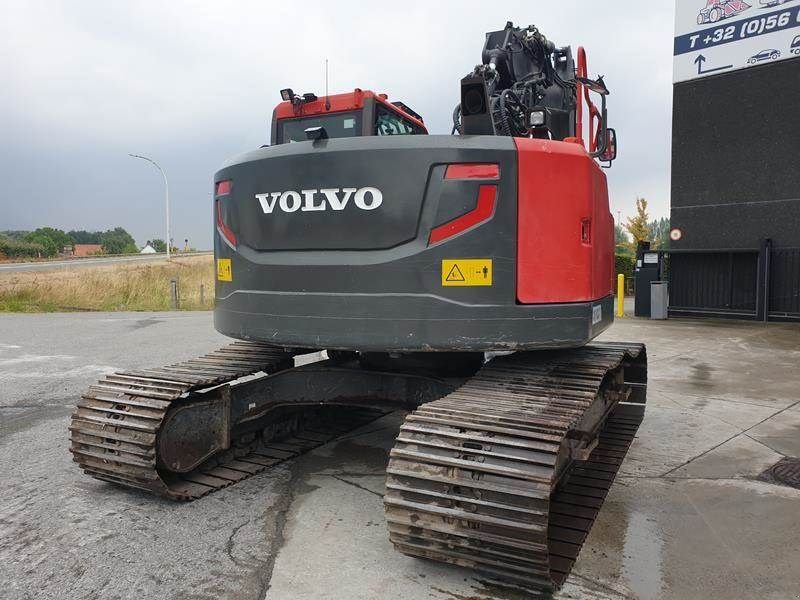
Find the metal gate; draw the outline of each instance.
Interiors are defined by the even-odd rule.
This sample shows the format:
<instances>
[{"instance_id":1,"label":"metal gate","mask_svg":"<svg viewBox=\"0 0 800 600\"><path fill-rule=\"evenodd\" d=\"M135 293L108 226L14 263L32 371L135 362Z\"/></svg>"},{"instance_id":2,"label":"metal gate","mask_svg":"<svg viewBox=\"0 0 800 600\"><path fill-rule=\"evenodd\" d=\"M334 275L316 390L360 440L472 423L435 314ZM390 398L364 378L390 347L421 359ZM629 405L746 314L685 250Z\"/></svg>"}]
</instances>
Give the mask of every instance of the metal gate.
<instances>
[{"instance_id":1,"label":"metal gate","mask_svg":"<svg viewBox=\"0 0 800 600\"><path fill-rule=\"evenodd\" d=\"M769 293L768 316L770 320L800 320L800 248L783 248L772 251L769 267Z\"/></svg>"},{"instance_id":2,"label":"metal gate","mask_svg":"<svg viewBox=\"0 0 800 600\"><path fill-rule=\"evenodd\" d=\"M764 240L758 249L698 250L668 250L668 278L670 286L669 316L698 316L762 320L800 320L800 248L773 249L770 240Z\"/></svg>"}]
</instances>

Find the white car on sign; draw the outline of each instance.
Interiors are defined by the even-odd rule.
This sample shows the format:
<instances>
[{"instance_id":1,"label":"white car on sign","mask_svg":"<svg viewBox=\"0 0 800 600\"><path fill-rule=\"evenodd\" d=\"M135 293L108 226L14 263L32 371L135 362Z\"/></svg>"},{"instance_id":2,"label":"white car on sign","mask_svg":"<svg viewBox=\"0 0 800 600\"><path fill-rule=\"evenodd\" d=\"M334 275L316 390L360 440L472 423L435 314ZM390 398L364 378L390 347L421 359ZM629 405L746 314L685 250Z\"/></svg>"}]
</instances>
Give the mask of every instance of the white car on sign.
<instances>
[{"instance_id":1,"label":"white car on sign","mask_svg":"<svg viewBox=\"0 0 800 600\"><path fill-rule=\"evenodd\" d=\"M774 60L780 57L781 53L775 49L766 49L761 51L747 59L747 64L753 64L764 61L769 60Z\"/></svg>"},{"instance_id":2,"label":"white car on sign","mask_svg":"<svg viewBox=\"0 0 800 600\"><path fill-rule=\"evenodd\" d=\"M797 35L793 40L790 46L790 53L800 55L800 35Z\"/></svg>"}]
</instances>

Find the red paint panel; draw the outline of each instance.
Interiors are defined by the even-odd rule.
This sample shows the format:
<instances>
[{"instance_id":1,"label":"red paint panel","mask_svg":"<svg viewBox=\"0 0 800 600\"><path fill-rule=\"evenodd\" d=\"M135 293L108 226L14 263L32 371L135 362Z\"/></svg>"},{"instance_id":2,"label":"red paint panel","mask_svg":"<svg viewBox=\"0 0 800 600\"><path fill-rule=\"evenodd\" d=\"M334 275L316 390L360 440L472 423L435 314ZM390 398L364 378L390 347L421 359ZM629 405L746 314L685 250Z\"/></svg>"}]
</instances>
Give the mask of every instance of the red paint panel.
<instances>
[{"instance_id":1,"label":"red paint panel","mask_svg":"<svg viewBox=\"0 0 800 600\"><path fill-rule=\"evenodd\" d=\"M364 104L364 99L368 97L375 97L372 92L357 89L349 93L331 95L327 97L322 96L313 102L304 102L298 106L294 106L291 102L285 101L278 104L275 109L274 114L277 119L290 118L295 118L308 115L348 111L362 108ZM331 108L326 108L326 100L329 104Z\"/></svg>"},{"instance_id":2,"label":"red paint panel","mask_svg":"<svg viewBox=\"0 0 800 600\"><path fill-rule=\"evenodd\" d=\"M216 200L216 224L220 233L231 245L236 246L237 240L235 233L231 230L225 222L222 213L221 202Z\"/></svg>"},{"instance_id":3,"label":"red paint panel","mask_svg":"<svg viewBox=\"0 0 800 600\"><path fill-rule=\"evenodd\" d=\"M514 138L518 152L518 239L517 262L517 298L520 303L552 303L597 300L612 293L613 265L613 222L608 208L607 185L605 175L581 144L547 140Z\"/></svg>"},{"instance_id":4,"label":"red paint panel","mask_svg":"<svg viewBox=\"0 0 800 600\"><path fill-rule=\"evenodd\" d=\"M314 115L359 110L363 108L365 99L371 98L393 112L397 113L427 131L423 122L387 101L388 96L384 94L376 94L369 90L363 90L356 88L353 92L319 97L316 101L302 103L297 107L289 101L280 102L274 109L274 117L279 120Z\"/></svg>"},{"instance_id":5,"label":"red paint panel","mask_svg":"<svg viewBox=\"0 0 800 600\"><path fill-rule=\"evenodd\" d=\"M499 179L499 165L495 164L448 164L445 174L445 179L451 180L464 179L490 179L494 180Z\"/></svg>"},{"instance_id":6,"label":"red paint panel","mask_svg":"<svg viewBox=\"0 0 800 600\"><path fill-rule=\"evenodd\" d=\"M594 168L592 169L594 210L594 221L592 225L593 253L593 298L595 299L614 294L615 277L614 254L615 245L614 232L614 220L609 208L607 181L605 174L593 160Z\"/></svg>"},{"instance_id":7,"label":"red paint panel","mask_svg":"<svg viewBox=\"0 0 800 600\"><path fill-rule=\"evenodd\" d=\"M494 212L497 189L495 185L479 185L477 204L475 208L468 212L456 218L433 229L430 234L429 239L429 245L433 245L467 230L491 218Z\"/></svg>"}]
</instances>

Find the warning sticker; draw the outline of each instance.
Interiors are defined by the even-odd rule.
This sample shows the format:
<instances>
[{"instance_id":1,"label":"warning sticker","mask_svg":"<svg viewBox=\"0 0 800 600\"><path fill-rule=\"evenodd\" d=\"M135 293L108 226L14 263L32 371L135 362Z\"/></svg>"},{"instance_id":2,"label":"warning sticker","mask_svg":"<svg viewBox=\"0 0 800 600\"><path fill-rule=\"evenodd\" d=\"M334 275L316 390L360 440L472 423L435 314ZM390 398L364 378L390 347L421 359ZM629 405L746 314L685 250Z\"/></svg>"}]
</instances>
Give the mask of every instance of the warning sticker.
<instances>
[{"instance_id":1,"label":"warning sticker","mask_svg":"<svg viewBox=\"0 0 800 600\"><path fill-rule=\"evenodd\" d=\"M446 287L449 286L492 286L492 259L446 259L442 260L441 273L441 285Z\"/></svg>"},{"instance_id":2,"label":"warning sticker","mask_svg":"<svg viewBox=\"0 0 800 600\"><path fill-rule=\"evenodd\" d=\"M232 282L232 272L231 259L221 258L217 260L217 278L219 281Z\"/></svg>"}]
</instances>

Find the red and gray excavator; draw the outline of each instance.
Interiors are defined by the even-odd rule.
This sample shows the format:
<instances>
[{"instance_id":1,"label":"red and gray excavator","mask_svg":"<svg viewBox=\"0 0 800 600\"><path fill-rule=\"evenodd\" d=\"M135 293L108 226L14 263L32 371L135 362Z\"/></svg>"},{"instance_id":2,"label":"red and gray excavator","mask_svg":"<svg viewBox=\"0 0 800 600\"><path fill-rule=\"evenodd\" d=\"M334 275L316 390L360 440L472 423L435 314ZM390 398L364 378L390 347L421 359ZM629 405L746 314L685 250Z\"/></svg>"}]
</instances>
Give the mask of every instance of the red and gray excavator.
<instances>
[{"instance_id":1,"label":"red and gray excavator","mask_svg":"<svg viewBox=\"0 0 800 600\"><path fill-rule=\"evenodd\" d=\"M616 133L608 127L604 79L589 79L584 48L557 47L535 27L507 26L487 34L480 64L463 77L451 135L428 135L423 119L405 104L366 90L320 97L284 89L273 113L270 144L227 161L215 175L213 208L216 272L214 328L237 341L205 356L161 367L117 372L92 385L79 401L71 421L71 452L83 471L95 478L180 501L194 500L268 469L392 411L409 411L388 457L385 510L390 539L402 554L470 567L489 579L531 590L555 590L566 580L642 420L646 395L646 354L643 344L591 341L613 323L613 229L604 170L616 157Z\"/></svg>"}]
</instances>

